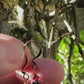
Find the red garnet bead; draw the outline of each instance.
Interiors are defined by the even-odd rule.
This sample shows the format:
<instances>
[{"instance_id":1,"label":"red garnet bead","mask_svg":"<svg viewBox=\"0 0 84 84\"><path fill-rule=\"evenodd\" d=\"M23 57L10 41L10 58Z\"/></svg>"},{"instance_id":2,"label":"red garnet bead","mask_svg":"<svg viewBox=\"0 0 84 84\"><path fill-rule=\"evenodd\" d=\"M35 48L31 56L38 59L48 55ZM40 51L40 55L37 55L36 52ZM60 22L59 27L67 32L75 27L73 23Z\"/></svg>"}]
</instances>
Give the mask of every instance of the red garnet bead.
<instances>
[{"instance_id":1,"label":"red garnet bead","mask_svg":"<svg viewBox=\"0 0 84 84\"><path fill-rule=\"evenodd\" d=\"M39 76L36 74L34 74L33 80L36 81L40 80L39 79Z\"/></svg>"},{"instance_id":2,"label":"red garnet bead","mask_svg":"<svg viewBox=\"0 0 84 84\"><path fill-rule=\"evenodd\" d=\"M31 84L41 84L41 82L38 75L36 74L34 74L33 80Z\"/></svg>"}]
</instances>

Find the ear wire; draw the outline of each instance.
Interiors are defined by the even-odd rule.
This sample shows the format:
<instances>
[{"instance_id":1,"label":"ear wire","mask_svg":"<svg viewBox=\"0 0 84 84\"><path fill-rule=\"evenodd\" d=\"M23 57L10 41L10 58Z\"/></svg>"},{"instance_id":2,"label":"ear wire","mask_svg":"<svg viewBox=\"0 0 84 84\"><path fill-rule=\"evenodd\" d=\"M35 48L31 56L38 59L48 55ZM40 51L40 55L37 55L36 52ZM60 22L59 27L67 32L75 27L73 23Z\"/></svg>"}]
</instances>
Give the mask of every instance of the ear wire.
<instances>
[{"instance_id":1,"label":"ear wire","mask_svg":"<svg viewBox=\"0 0 84 84\"><path fill-rule=\"evenodd\" d=\"M38 66L37 63L35 61L36 58L38 58L41 55L42 49L41 45L36 41L35 40L31 40L26 42L24 45L24 49L28 44L32 42L35 42L38 46L39 47L39 53L32 60L33 65L32 65L32 69L34 70L34 77L33 78L35 82L35 83L39 84L39 82L40 80L38 80L39 77L38 77L38 75L37 75L37 69L38 69ZM27 56L25 55L25 57L26 59L25 59L25 63L24 66L22 67L22 72L24 75L23 74L24 84L27 84L27 80L29 79L29 75L24 71L25 66L27 65L28 60L27 60ZM35 79L34 78L35 78Z\"/></svg>"},{"instance_id":2,"label":"ear wire","mask_svg":"<svg viewBox=\"0 0 84 84\"><path fill-rule=\"evenodd\" d=\"M24 45L24 47L30 43L32 42L36 43L39 48L39 53L31 60L34 60L40 56L42 51L42 47L41 46L39 42L38 44L38 42L34 40L29 40L31 41L27 41Z\"/></svg>"}]
</instances>

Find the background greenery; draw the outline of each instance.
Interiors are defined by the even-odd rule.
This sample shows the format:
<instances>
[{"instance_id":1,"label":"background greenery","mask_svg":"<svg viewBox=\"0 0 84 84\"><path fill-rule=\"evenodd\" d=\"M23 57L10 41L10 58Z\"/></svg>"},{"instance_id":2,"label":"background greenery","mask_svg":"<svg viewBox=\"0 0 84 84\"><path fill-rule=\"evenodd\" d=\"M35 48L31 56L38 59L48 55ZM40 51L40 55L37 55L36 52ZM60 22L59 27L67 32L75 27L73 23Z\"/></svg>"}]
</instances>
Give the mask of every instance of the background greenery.
<instances>
[{"instance_id":1,"label":"background greenery","mask_svg":"<svg viewBox=\"0 0 84 84\"><path fill-rule=\"evenodd\" d=\"M63 82L61 83L64 84L84 84L84 44L84 4L84 0L0 0L0 32L6 34L13 36L25 42L29 40L35 40L39 42L41 44L43 52L42 50L42 52L41 57L46 58L44 57L52 58L57 60L64 66L65 72L65 77ZM35 56L38 51L38 47L34 44L32 43L30 47L32 55Z\"/></svg>"}]
</instances>

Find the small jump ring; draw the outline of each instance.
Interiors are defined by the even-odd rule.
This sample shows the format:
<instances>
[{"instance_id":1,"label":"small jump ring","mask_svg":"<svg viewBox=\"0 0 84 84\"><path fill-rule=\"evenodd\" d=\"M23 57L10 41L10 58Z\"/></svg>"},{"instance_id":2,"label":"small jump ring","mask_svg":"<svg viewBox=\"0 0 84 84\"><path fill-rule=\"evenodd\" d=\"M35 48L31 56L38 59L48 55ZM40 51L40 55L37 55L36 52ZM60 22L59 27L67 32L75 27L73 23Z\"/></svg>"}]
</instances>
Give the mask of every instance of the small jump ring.
<instances>
[{"instance_id":1,"label":"small jump ring","mask_svg":"<svg viewBox=\"0 0 84 84\"><path fill-rule=\"evenodd\" d=\"M23 79L28 80L29 79L29 75L25 72L21 72L23 73Z\"/></svg>"}]
</instances>

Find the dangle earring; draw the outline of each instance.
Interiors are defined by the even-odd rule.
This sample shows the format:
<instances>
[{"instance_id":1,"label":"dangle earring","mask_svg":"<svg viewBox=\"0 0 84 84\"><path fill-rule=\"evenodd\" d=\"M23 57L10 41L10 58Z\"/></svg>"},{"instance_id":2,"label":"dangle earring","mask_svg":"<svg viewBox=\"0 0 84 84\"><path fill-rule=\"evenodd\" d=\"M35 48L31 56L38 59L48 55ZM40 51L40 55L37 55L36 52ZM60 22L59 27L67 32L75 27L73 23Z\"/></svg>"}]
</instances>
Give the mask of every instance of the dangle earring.
<instances>
[{"instance_id":1,"label":"dangle earring","mask_svg":"<svg viewBox=\"0 0 84 84\"><path fill-rule=\"evenodd\" d=\"M33 73L34 71L33 80L31 83L32 84L41 84L41 81L39 76L37 75L39 67L38 66L34 60L32 60L33 66L32 64Z\"/></svg>"},{"instance_id":2,"label":"dangle earring","mask_svg":"<svg viewBox=\"0 0 84 84\"><path fill-rule=\"evenodd\" d=\"M26 58L24 66L22 68L23 77L24 81L24 84L28 84L29 75L24 71L24 69L27 64L27 56L24 57Z\"/></svg>"},{"instance_id":3,"label":"dangle earring","mask_svg":"<svg viewBox=\"0 0 84 84\"><path fill-rule=\"evenodd\" d=\"M42 51L41 45L36 41L32 40L29 41L27 41L24 45L24 49L29 43L34 42L37 44L40 49L38 55L37 53L37 57L36 55L32 60L32 67L34 74L32 80L30 84L41 84L41 81L39 76L38 75L38 70L39 68L36 62L35 63L35 59L39 57ZM28 62L27 57L28 56L25 56L26 60L24 65L22 69L23 76L24 82L24 84L28 84L29 76L24 70L24 69L27 64L27 60Z\"/></svg>"}]
</instances>

